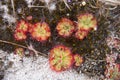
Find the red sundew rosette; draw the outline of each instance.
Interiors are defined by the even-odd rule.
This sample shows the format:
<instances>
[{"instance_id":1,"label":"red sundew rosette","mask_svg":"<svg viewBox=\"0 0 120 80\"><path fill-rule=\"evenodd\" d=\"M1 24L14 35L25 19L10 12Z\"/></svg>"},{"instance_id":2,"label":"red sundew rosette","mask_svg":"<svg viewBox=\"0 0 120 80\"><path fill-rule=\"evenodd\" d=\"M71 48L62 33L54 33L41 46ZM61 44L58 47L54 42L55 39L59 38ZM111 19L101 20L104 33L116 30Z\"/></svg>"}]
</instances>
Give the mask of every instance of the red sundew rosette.
<instances>
[{"instance_id":1,"label":"red sundew rosette","mask_svg":"<svg viewBox=\"0 0 120 80\"><path fill-rule=\"evenodd\" d=\"M79 66L83 63L83 59L79 54L75 54L74 57L74 64L77 68Z\"/></svg>"},{"instance_id":2,"label":"red sundew rosette","mask_svg":"<svg viewBox=\"0 0 120 80\"><path fill-rule=\"evenodd\" d=\"M27 37L25 33L21 31L15 31L14 36L15 39L19 41L20 40L25 40Z\"/></svg>"},{"instance_id":3,"label":"red sundew rosette","mask_svg":"<svg viewBox=\"0 0 120 80\"><path fill-rule=\"evenodd\" d=\"M77 17L78 19L78 23L77 24L78 30L82 30L89 31L92 29L96 30L97 26L97 21L92 14L88 13L84 13L86 14L82 14Z\"/></svg>"},{"instance_id":4,"label":"red sundew rosette","mask_svg":"<svg viewBox=\"0 0 120 80\"><path fill-rule=\"evenodd\" d=\"M59 35L63 37L67 37L71 36L75 29L75 27L72 21L66 18L62 18L58 24L57 23L56 29Z\"/></svg>"},{"instance_id":5,"label":"red sundew rosette","mask_svg":"<svg viewBox=\"0 0 120 80\"><path fill-rule=\"evenodd\" d=\"M78 30L75 34L75 36L77 39L82 40L88 35L88 31L80 30Z\"/></svg>"},{"instance_id":6,"label":"red sundew rosette","mask_svg":"<svg viewBox=\"0 0 120 80\"><path fill-rule=\"evenodd\" d=\"M50 51L49 60L50 65L51 69L57 72L65 71L66 70L70 68L73 63L73 57L71 53L71 50L69 48L62 45L59 45L55 47Z\"/></svg>"},{"instance_id":7,"label":"red sundew rosette","mask_svg":"<svg viewBox=\"0 0 120 80\"><path fill-rule=\"evenodd\" d=\"M32 29L31 32L31 36L38 41L42 42L47 40L51 35L51 32L49 27L47 23L43 22L44 23L36 23Z\"/></svg>"},{"instance_id":8,"label":"red sundew rosette","mask_svg":"<svg viewBox=\"0 0 120 80\"><path fill-rule=\"evenodd\" d=\"M18 56L23 57L25 52L24 53L24 49L22 48L16 48L15 50L15 54L20 55Z\"/></svg>"},{"instance_id":9,"label":"red sundew rosette","mask_svg":"<svg viewBox=\"0 0 120 80\"><path fill-rule=\"evenodd\" d=\"M28 31L28 23L23 20L22 19L19 23L18 21L18 24L16 28L16 31L21 31L25 33Z\"/></svg>"},{"instance_id":10,"label":"red sundew rosette","mask_svg":"<svg viewBox=\"0 0 120 80\"><path fill-rule=\"evenodd\" d=\"M119 64L115 64L114 67L114 71L111 73L110 78L113 78L115 80L119 80L120 79L120 75Z\"/></svg>"},{"instance_id":11,"label":"red sundew rosette","mask_svg":"<svg viewBox=\"0 0 120 80\"><path fill-rule=\"evenodd\" d=\"M111 66L109 65L106 66L107 69L105 71L105 75L107 79L119 80L120 78L120 73L119 66L120 64L115 64Z\"/></svg>"}]
</instances>

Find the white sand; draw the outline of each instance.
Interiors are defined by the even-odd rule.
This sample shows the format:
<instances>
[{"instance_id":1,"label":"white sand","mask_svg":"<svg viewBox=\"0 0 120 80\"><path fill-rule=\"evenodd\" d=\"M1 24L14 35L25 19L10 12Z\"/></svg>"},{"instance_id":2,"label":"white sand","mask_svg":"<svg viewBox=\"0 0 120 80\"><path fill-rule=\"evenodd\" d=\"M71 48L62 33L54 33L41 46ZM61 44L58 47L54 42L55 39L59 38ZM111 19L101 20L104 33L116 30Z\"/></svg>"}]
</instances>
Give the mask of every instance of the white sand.
<instances>
[{"instance_id":1,"label":"white sand","mask_svg":"<svg viewBox=\"0 0 120 80\"><path fill-rule=\"evenodd\" d=\"M26 58L26 57L23 58L23 62L19 59L21 59L19 56L15 55L13 53L11 54L7 54L8 60L6 61L11 61L13 62L13 66L9 68L5 71L5 75L3 80L100 80L95 78L90 78L87 76L81 73L79 74L75 71L71 69L70 70L57 73L57 72L51 70L49 66L48 59L45 58L40 56L36 59L33 59L33 57Z\"/></svg>"}]
</instances>

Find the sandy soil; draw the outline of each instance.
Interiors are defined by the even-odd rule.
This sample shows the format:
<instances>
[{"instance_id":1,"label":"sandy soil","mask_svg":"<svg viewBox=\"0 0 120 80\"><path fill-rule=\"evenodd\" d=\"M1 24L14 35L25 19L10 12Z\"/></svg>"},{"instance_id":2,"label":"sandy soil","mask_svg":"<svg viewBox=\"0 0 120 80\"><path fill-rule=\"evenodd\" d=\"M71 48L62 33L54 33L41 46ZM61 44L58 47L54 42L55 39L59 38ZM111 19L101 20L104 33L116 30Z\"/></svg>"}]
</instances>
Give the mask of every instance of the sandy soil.
<instances>
[{"instance_id":1,"label":"sandy soil","mask_svg":"<svg viewBox=\"0 0 120 80\"><path fill-rule=\"evenodd\" d=\"M49 80L47 79L52 80L99 80L99 79L94 77L92 78L89 77L82 73L79 74L75 71L71 69L68 70L63 72L58 72L60 73L52 71L49 66L48 59L45 58L40 56L35 59L32 57L26 58L28 57L23 57L23 58L22 60L19 56L12 53L10 54L4 53L6 52L1 51L2 53L0 55L2 57L6 57L6 60L4 61L4 65L6 65L11 62L12 64L12 66L8 66L10 67L6 69L4 73L4 77L3 80Z\"/></svg>"}]
</instances>

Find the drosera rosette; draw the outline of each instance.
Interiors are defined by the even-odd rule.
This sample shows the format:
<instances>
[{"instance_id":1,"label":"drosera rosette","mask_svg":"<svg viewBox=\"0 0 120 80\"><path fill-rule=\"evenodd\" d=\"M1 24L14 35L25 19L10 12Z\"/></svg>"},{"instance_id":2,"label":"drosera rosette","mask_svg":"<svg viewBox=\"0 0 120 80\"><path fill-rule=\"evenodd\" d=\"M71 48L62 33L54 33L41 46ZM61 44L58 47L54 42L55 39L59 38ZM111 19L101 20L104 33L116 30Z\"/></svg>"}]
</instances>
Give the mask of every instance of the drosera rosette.
<instances>
[{"instance_id":1,"label":"drosera rosette","mask_svg":"<svg viewBox=\"0 0 120 80\"><path fill-rule=\"evenodd\" d=\"M25 33L21 31L15 31L14 36L14 38L18 41L25 40L27 37Z\"/></svg>"},{"instance_id":2,"label":"drosera rosette","mask_svg":"<svg viewBox=\"0 0 120 80\"><path fill-rule=\"evenodd\" d=\"M106 63L107 61L105 73L106 80L109 80L107 79L112 80L119 80L120 78L120 63L116 63L116 61L119 57L119 54L115 53L111 54L107 54L106 57Z\"/></svg>"},{"instance_id":3,"label":"drosera rosette","mask_svg":"<svg viewBox=\"0 0 120 80\"><path fill-rule=\"evenodd\" d=\"M45 22L40 22L36 23L30 32L31 36L38 41L42 42L48 40L48 39L51 35L51 31L49 25Z\"/></svg>"},{"instance_id":4,"label":"drosera rosette","mask_svg":"<svg viewBox=\"0 0 120 80\"><path fill-rule=\"evenodd\" d=\"M20 40L25 40L27 37L26 32L27 34L28 28L28 23L26 21L22 20L20 20L17 25L14 33L14 38L19 41Z\"/></svg>"},{"instance_id":5,"label":"drosera rosette","mask_svg":"<svg viewBox=\"0 0 120 80\"><path fill-rule=\"evenodd\" d=\"M56 46L50 51L49 60L50 65L51 69L57 72L63 71L68 69L72 66L73 62L73 57L71 51L68 47L61 45L57 45L59 46Z\"/></svg>"},{"instance_id":6,"label":"drosera rosette","mask_svg":"<svg viewBox=\"0 0 120 80\"><path fill-rule=\"evenodd\" d=\"M82 30L77 30L75 33L75 37L80 40L82 40L88 35L88 31Z\"/></svg>"},{"instance_id":7,"label":"drosera rosette","mask_svg":"<svg viewBox=\"0 0 120 80\"><path fill-rule=\"evenodd\" d=\"M17 31L20 31L26 33L28 30L28 23L26 21L22 20L20 20L17 25L16 28Z\"/></svg>"},{"instance_id":8,"label":"drosera rosette","mask_svg":"<svg viewBox=\"0 0 120 80\"><path fill-rule=\"evenodd\" d=\"M72 57L74 57L74 66L79 67L83 62L83 57L78 54L76 54Z\"/></svg>"},{"instance_id":9,"label":"drosera rosette","mask_svg":"<svg viewBox=\"0 0 120 80\"><path fill-rule=\"evenodd\" d=\"M16 48L15 50L15 54L21 57L23 57L25 53L24 49L22 48Z\"/></svg>"},{"instance_id":10,"label":"drosera rosette","mask_svg":"<svg viewBox=\"0 0 120 80\"><path fill-rule=\"evenodd\" d=\"M116 64L115 62L115 64L111 66L109 65L108 64L106 68L108 69L105 70L105 74L106 80L109 80L107 79L112 80L120 80L120 64Z\"/></svg>"},{"instance_id":11,"label":"drosera rosette","mask_svg":"<svg viewBox=\"0 0 120 80\"><path fill-rule=\"evenodd\" d=\"M69 19L65 18L62 18L58 24L57 23L56 29L59 35L63 37L70 37L74 31L75 29L74 23Z\"/></svg>"},{"instance_id":12,"label":"drosera rosette","mask_svg":"<svg viewBox=\"0 0 120 80\"><path fill-rule=\"evenodd\" d=\"M89 31L92 29L96 30L97 28L97 22L96 18L93 18L95 17L91 14L89 13L86 13L82 14L77 17L78 21L77 25L78 29L78 30L82 30Z\"/></svg>"}]
</instances>

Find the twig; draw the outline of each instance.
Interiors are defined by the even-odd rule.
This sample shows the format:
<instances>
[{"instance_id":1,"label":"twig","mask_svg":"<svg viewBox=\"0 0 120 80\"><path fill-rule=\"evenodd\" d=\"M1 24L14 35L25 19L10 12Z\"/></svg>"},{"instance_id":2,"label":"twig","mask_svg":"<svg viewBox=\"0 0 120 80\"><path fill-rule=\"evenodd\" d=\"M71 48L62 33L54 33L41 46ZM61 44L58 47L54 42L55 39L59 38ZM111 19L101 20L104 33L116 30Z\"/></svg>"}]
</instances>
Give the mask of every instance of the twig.
<instances>
[{"instance_id":1,"label":"twig","mask_svg":"<svg viewBox=\"0 0 120 80\"><path fill-rule=\"evenodd\" d=\"M48 56L45 54L35 50L36 49L32 49L28 47L15 43L7 41L1 40L0 41L0 42L8 44L14 45L27 49L32 50L36 55L38 53L43 56L47 58Z\"/></svg>"},{"instance_id":2,"label":"twig","mask_svg":"<svg viewBox=\"0 0 120 80\"><path fill-rule=\"evenodd\" d=\"M1 42L14 45L24 48L28 48L27 47L22 45L11 42L2 40L0 40L0 42Z\"/></svg>"}]
</instances>

